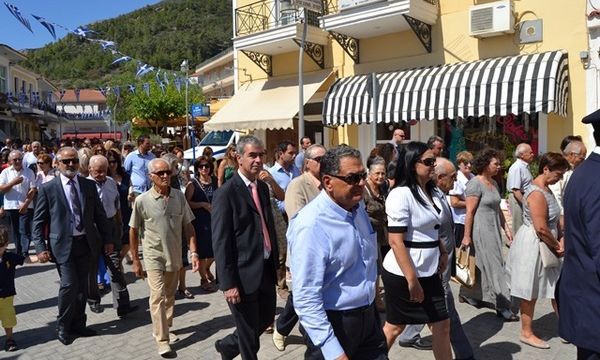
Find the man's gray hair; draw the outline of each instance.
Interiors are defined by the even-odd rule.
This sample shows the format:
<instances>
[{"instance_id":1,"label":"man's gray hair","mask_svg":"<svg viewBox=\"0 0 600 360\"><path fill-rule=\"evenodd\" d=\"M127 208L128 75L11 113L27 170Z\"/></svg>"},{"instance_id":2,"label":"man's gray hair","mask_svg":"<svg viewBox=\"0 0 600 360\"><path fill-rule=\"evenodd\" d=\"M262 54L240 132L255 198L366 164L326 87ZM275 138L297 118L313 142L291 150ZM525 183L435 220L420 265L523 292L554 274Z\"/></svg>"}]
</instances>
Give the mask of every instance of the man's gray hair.
<instances>
[{"instance_id":1,"label":"man's gray hair","mask_svg":"<svg viewBox=\"0 0 600 360\"><path fill-rule=\"evenodd\" d=\"M306 160L310 159L314 159L316 151L320 149L326 150L324 146L319 144L314 144L310 146L305 150L305 157L304 161L306 162Z\"/></svg>"},{"instance_id":2,"label":"man's gray hair","mask_svg":"<svg viewBox=\"0 0 600 360\"><path fill-rule=\"evenodd\" d=\"M59 160L61 160L63 156L64 153L69 152L73 152L76 154L77 154L77 150L75 148L68 146L64 146L66 147L61 147L58 151L56 157Z\"/></svg>"},{"instance_id":3,"label":"man's gray hair","mask_svg":"<svg viewBox=\"0 0 600 360\"><path fill-rule=\"evenodd\" d=\"M522 143L518 144L515 150L514 156L516 157L514 158L520 158L530 146L529 144L525 143Z\"/></svg>"},{"instance_id":4,"label":"man's gray hair","mask_svg":"<svg viewBox=\"0 0 600 360\"><path fill-rule=\"evenodd\" d=\"M177 165L179 161L179 159L175 154L171 153L167 153L163 155L162 154L161 158L167 161L171 167L173 167Z\"/></svg>"},{"instance_id":5,"label":"man's gray hair","mask_svg":"<svg viewBox=\"0 0 600 360\"><path fill-rule=\"evenodd\" d=\"M453 163L447 159L443 157L437 157L436 160L434 171L436 175L445 175L452 171L456 169Z\"/></svg>"},{"instance_id":6,"label":"man's gray hair","mask_svg":"<svg viewBox=\"0 0 600 360\"><path fill-rule=\"evenodd\" d=\"M22 152L18 150L11 150L9 154L9 158L13 158L14 156L12 155L16 154L18 157L22 157Z\"/></svg>"},{"instance_id":7,"label":"man's gray hair","mask_svg":"<svg viewBox=\"0 0 600 360\"><path fill-rule=\"evenodd\" d=\"M89 167L93 167L96 164L104 166L107 168L108 166L108 161L106 157L102 155L93 155L89 160Z\"/></svg>"},{"instance_id":8,"label":"man's gray hair","mask_svg":"<svg viewBox=\"0 0 600 360\"><path fill-rule=\"evenodd\" d=\"M236 146L236 151L240 156L244 154L244 151L246 144L264 148L264 144L263 143L260 139L253 135L251 135L241 136Z\"/></svg>"},{"instance_id":9,"label":"man's gray hair","mask_svg":"<svg viewBox=\"0 0 600 360\"><path fill-rule=\"evenodd\" d=\"M434 135L433 135L431 136L430 136L427 142L427 145L429 149L433 149L435 142L439 142L442 144L444 144L444 140L442 137Z\"/></svg>"},{"instance_id":10,"label":"man's gray hair","mask_svg":"<svg viewBox=\"0 0 600 360\"><path fill-rule=\"evenodd\" d=\"M579 154L585 149L585 145L581 142L579 141L570 141L572 142L568 143L564 150L563 155L567 156L567 155L575 153L575 154Z\"/></svg>"},{"instance_id":11,"label":"man's gray hair","mask_svg":"<svg viewBox=\"0 0 600 360\"><path fill-rule=\"evenodd\" d=\"M321 173L321 177L327 174L334 175L338 175L340 171L340 163L342 158L348 157L355 158L361 161L361 155L360 151L351 147L347 145L341 145L327 151L321 160L321 165L320 169Z\"/></svg>"},{"instance_id":12,"label":"man's gray hair","mask_svg":"<svg viewBox=\"0 0 600 360\"><path fill-rule=\"evenodd\" d=\"M41 143L38 141L33 141L31 144L31 146L36 145L36 144L40 146L41 148Z\"/></svg>"},{"instance_id":13,"label":"man's gray hair","mask_svg":"<svg viewBox=\"0 0 600 360\"><path fill-rule=\"evenodd\" d=\"M158 165L159 162L166 164L168 167L169 172L171 169L171 164L166 160L162 158L155 158L151 160L150 160L147 167L148 167L148 173L154 173L156 165Z\"/></svg>"}]
</instances>

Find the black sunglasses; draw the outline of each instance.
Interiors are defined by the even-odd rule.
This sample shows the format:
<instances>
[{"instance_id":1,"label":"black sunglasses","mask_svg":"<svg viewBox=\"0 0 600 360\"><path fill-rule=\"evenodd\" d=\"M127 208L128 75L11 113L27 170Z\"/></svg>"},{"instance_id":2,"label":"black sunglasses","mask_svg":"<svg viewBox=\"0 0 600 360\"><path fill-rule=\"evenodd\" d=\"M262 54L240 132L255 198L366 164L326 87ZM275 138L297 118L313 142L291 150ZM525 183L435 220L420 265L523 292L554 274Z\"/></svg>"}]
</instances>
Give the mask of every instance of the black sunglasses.
<instances>
[{"instance_id":1,"label":"black sunglasses","mask_svg":"<svg viewBox=\"0 0 600 360\"><path fill-rule=\"evenodd\" d=\"M361 173L352 173L348 175L344 176L337 175L331 174L326 174L328 175L341 180L345 182L349 185L356 185L360 184L361 180L366 180L368 175L366 171Z\"/></svg>"},{"instance_id":2,"label":"black sunglasses","mask_svg":"<svg viewBox=\"0 0 600 360\"><path fill-rule=\"evenodd\" d=\"M79 164L79 159L77 158L74 158L70 159L61 159L60 162L66 165L68 165L72 163L75 164Z\"/></svg>"},{"instance_id":3,"label":"black sunglasses","mask_svg":"<svg viewBox=\"0 0 600 360\"><path fill-rule=\"evenodd\" d=\"M310 159L313 160L319 163L320 163L323 157L324 156L318 156Z\"/></svg>"},{"instance_id":4,"label":"black sunglasses","mask_svg":"<svg viewBox=\"0 0 600 360\"><path fill-rule=\"evenodd\" d=\"M169 175L169 176L171 175L171 171L169 170L164 170L155 172L152 173L160 177L161 177L165 175Z\"/></svg>"},{"instance_id":5,"label":"black sunglasses","mask_svg":"<svg viewBox=\"0 0 600 360\"><path fill-rule=\"evenodd\" d=\"M206 168L210 168L209 164L199 164L198 167L200 169Z\"/></svg>"},{"instance_id":6,"label":"black sunglasses","mask_svg":"<svg viewBox=\"0 0 600 360\"><path fill-rule=\"evenodd\" d=\"M44 162L38 161L37 164L40 165L46 164L48 162Z\"/></svg>"},{"instance_id":7,"label":"black sunglasses","mask_svg":"<svg viewBox=\"0 0 600 360\"><path fill-rule=\"evenodd\" d=\"M424 159L418 160L419 163L421 163L426 166L430 167L435 165L436 161L436 159L434 158L428 158Z\"/></svg>"}]
</instances>

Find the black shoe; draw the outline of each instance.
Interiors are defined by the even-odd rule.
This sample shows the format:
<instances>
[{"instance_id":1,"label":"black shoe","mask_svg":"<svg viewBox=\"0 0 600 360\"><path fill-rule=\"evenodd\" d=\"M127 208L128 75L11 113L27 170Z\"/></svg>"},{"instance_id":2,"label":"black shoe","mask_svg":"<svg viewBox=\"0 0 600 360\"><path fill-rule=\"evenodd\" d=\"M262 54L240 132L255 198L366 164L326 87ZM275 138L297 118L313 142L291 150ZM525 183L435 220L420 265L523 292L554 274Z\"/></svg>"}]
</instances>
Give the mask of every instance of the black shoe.
<instances>
[{"instance_id":1,"label":"black shoe","mask_svg":"<svg viewBox=\"0 0 600 360\"><path fill-rule=\"evenodd\" d=\"M503 318L505 322L515 322L519 320L519 317L515 314L509 309L502 309L498 310L497 308L496 313L496 315L501 318Z\"/></svg>"},{"instance_id":2,"label":"black shoe","mask_svg":"<svg viewBox=\"0 0 600 360\"><path fill-rule=\"evenodd\" d=\"M399 345L402 347L411 347L420 350L432 350L432 343L429 341L420 338L412 342L400 342L399 340Z\"/></svg>"},{"instance_id":3,"label":"black shoe","mask_svg":"<svg viewBox=\"0 0 600 360\"><path fill-rule=\"evenodd\" d=\"M98 314L103 312L104 310L104 308L99 304L101 303L90 303L89 306L91 311Z\"/></svg>"},{"instance_id":4,"label":"black shoe","mask_svg":"<svg viewBox=\"0 0 600 360\"><path fill-rule=\"evenodd\" d=\"M92 329L88 327L84 327L80 328L72 329L72 332L82 337L90 337L95 336L97 335L97 331Z\"/></svg>"},{"instance_id":5,"label":"black shoe","mask_svg":"<svg viewBox=\"0 0 600 360\"><path fill-rule=\"evenodd\" d=\"M117 309L117 314L120 318L124 317L128 314L138 310L140 306L136 305L132 305L134 306L129 306L125 307L122 309Z\"/></svg>"},{"instance_id":6,"label":"black shoe","mask_svg":"<svg viewBox=\"0 0 600 360\"><path fill-rule=\"evenodd\" d=\"M71 335L66 331L62 329L59 329L57 335L58 340L64 345L70 345L73 341L73 339Z\"/></svg>"},{"instance_id":7,"label":"black shoe","mask_svg":"<svg viewBox=\"0 0 600 360\"><path fill-rule=\"evenodd\" d=\"M233 359L228 357L224 354L224 350L222 347L221 340L217 340L214 345L216 350L220 355L222 360L230 360Z\"/></svg>"}]
</instances>

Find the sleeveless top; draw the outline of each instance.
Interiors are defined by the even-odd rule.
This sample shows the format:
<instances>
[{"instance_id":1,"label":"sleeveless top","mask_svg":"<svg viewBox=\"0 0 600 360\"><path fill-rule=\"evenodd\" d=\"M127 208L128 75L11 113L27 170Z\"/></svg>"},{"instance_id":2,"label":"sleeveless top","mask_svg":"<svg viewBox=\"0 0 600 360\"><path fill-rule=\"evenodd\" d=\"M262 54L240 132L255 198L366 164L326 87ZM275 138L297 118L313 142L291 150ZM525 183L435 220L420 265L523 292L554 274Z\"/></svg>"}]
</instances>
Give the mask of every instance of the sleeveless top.
<instances>
[{"instance_id":1,"label":"sleeveless top","mask_svg":"<svg viewBox=\"0 0 600 360\"><path fill-rule=\"evenodd\" d=\"M528 226L532 226L531 212L528 205L527 199L529 195L535 191L539 191L543 194L548 206L548 216L547 221L550 229L555 235L557 230L557 226L560 216L560 208L558 203L556 199L551 191L547 191L537 186L532 183L525 192L524 196L525 200L523 203L523 224Z\"/></svg>"}]
</instances>

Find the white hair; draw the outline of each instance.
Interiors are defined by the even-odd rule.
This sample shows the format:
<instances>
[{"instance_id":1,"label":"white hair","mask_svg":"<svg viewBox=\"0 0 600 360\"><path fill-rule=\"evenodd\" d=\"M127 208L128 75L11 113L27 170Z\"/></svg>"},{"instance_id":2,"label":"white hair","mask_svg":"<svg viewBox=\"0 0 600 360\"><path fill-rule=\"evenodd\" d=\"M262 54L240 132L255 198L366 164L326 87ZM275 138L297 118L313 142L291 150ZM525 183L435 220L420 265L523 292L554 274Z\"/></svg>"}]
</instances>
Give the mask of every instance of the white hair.
<instances>
[{"instance_id":1,"label":"white hair","mask_svg":"<svg viewBox=\"0 0 600 360\"><path fill-rule=\"evenodd\" d=\"M89 167L93 167L96 164L103 166L107 168L108 166L108 162L107 158L102 155L93 155L89 160Z\"/></svg>"},{"instance_id":2,"label":"white hair","mask_svg":"<svg viewBox=\"0 0 600 360\"><path fill-rule=\"evenodd\" d=\"M565 155L574 154L572 153L580 154L585 148L584 144L582 142L578 141L571 141L565 148L563 154Z\"/></svg>"},{"instance_id":3,"label":"white hair","mask_svg":"<svg viewBox=\"0 0 600 360\"><path fill-rule=\"evenodd\" d=\"M515 156L516 158L520 158L526 151L529 147L529 149L531 148L529 144L525 143L522 143L518 144L515 150Z\"/></svg>"},{"instance_id":4,"label":"white hair","mask_svg":"<svg viewBox=\"0 0 600 360\"><path fill-rule=\"evenodd\" d=\"M156 158L151 160L150 161L148 164L148 172L150 173L154 173L155 169L155 165L156 165L160 162L161 162L167 165L169 171L170 169L171 171L171 166L167 160L160 158Z\"/></svg>"},{"instance_id":5,"label":"white hair","mask_svg":"<svg viewBox=\"0 0 600 360\"><path fill-rule=\"evenodd\" d=\"M436 160L434 171L436 175L445 175L449 173L450 172L455 170L455 167L453 163L447 159L443 157L437 157Z\"/></svg>"}]
</instances>

